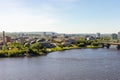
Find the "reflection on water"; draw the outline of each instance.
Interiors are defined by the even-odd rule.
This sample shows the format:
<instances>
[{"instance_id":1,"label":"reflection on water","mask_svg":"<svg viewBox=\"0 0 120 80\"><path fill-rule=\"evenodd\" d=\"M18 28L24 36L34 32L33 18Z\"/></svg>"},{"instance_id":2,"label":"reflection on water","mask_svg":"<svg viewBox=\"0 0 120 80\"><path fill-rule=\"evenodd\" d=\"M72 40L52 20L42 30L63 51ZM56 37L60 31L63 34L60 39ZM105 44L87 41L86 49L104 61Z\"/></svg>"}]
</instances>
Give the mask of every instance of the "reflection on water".
<instances>
[{"instance_id":1,"label":"reflection on water","mask_svg":"<svg viewBox=\"0 0 120 80\"><path fill-rule=\"evenodd\" d=\"M28 57L22 58L1 58L0 61L0 80L120 80L120 51L115 49L116 48L114 48L108 49L78 49L65 51L59 52L55 52L51 53L46 56L37 57L27 58Z\"/></svg>"}]
</instances>

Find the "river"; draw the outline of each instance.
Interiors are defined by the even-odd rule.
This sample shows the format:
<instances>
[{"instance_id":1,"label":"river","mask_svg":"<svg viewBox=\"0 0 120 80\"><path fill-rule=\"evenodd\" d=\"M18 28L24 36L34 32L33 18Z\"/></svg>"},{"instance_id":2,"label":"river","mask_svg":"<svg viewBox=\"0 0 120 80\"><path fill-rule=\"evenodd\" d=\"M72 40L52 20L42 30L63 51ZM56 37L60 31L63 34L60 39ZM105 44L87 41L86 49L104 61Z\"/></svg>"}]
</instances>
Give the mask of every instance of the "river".
<instances>
[{"instance_id":1,"label":"river","mask_svg":"<svg viewBox=\"0 0 120 80\"><path fill-rule=\"evenodd\" d=\"M116 48L112 48L110 49L77 49L58 52L52 52L45 56L33 57L15 58L0 58L0 80L120 80L120 51L115 49Z\"/></svg>"}]
</instances>

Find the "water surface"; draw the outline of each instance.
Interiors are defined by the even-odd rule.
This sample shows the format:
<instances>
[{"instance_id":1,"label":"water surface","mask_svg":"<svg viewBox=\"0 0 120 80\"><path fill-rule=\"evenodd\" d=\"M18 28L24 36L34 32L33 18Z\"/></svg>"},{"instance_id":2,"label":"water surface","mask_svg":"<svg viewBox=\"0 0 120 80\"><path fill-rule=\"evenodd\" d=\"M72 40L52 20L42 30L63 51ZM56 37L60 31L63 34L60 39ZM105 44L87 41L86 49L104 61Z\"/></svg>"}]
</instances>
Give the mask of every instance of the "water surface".
<instances>
[{"instance_id":1,"label":"water surface","mask_svg":"<svg viewBox=\"0 0 120 80\"><path fill-rule=\"evenodd\" d=\"M0 80L120 80L120 51L115 49L116 48L113 48L109 49L77 49L51 53L46 56L35 57L27 58L29 57L19 58L0 58Z\"/></svg>"}]
</instances>

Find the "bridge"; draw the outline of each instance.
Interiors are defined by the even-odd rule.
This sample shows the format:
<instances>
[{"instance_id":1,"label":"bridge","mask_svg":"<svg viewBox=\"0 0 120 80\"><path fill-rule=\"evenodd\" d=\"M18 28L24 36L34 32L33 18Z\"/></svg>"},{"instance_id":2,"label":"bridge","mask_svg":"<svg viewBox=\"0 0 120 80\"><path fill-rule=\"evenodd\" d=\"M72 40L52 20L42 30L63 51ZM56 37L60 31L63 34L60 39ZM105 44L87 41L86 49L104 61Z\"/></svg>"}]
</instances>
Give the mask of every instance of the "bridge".
<instances>
[{"instance_id":1,"label":"bridge","mask_svg":"<svg viewBox=\"0 0 120 80\"><path fill-rule=\"evenodd\" d=\"M109 49L111 45L116 45L116 47L119 51L120 49L120 43L116 42L102 42L101 44L103 49L105 47Z\"/></svg>"}]
</instances>

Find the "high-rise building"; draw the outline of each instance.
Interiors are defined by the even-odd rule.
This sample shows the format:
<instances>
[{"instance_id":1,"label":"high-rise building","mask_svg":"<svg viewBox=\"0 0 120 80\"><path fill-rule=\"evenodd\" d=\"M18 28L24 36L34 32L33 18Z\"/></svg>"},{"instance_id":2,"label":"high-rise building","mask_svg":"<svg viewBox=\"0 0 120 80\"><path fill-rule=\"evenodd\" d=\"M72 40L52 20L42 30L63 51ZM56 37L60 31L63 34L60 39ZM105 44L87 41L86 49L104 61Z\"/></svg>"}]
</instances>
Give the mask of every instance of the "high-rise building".
<instances>
[{"instance_id":1,"label":"high-rise building","mask_svg":"<svg viewBox=\"0 0 120 80\"><path fill-rule=\"evenodd\" d=\"M41 35L42 38L45 38L46 36L46 32L43 32Z\"/></svg>"},{"instance_id":2,"label":"high-rise building","mask_svg":"<svg viewBox=\"0 0 120 80\"><path fill-rule=\"evenodd\" d=\"M118 39L118 35L115 33L114 32L111 36L111 38L115 40L116 39Z\"/></svg>"},{"instance_id":3,"label":"high-rise building","mask_svg":"<svg viewBox=\"0 0 120 80\"><path fill-rule=\"evenodd\" d=\"M120 39L120 30L118 33L118 39Z\"/></svg>"},{"instance_id":4,"label":"high-rise building","mask_svg":"<svg viewBox=\"0 0 120 80\"><path fill-rule=\"evenodd\" d=\"M6 45L5 40L5 31L3 31L3 45Z\"/></svg>"},{"instance_id":5,"label":"high-rise building","mask_svg":"<svg viewBox=\"0 0 120 80\"><path fill-rule=\"evenodd\" d=\"M100 38L101 36L101 34L100 33L96 33L96 38Z\"/></svg>"},{"instance_id":6,"label":"high-rise building","mask_svg":"<svg viewBox=\"0 0 120 80\"><path fill-rule=\"evenodd\" d=\"M26 35L24 33L20 33L19 36L20 37L24 37Z\"/></svg>"},{"instance_id":7,"label":"high-rise building","mask_svg":"<svg viewBox=\"0 0 120 80\"><path fill-rule=\"evenodd\" d=\"M52 36L55 36L55 33L53 31Z\"/></svg>"}]
</instances>

